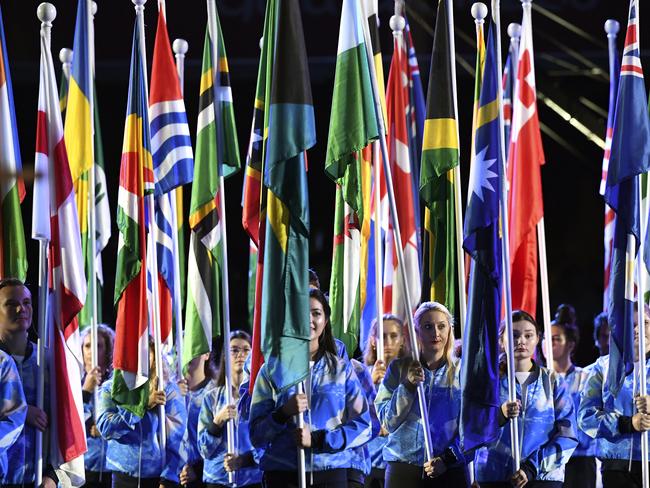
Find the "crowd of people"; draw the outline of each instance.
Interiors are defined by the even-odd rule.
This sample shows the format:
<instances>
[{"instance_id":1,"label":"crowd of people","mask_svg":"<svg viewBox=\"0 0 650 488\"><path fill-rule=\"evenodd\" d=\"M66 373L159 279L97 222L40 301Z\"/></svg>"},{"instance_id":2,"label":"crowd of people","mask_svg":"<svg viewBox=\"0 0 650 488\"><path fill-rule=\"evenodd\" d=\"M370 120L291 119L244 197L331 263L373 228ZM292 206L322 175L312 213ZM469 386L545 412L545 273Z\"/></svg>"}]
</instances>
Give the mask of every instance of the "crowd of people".
<instances>
[{"instance_id":1,"label":"crowd of people","mask_svg":"<svg viewBox=\"0 0 650 488\"><path fill-rule=\"evenodd\" d=\"M163 378L157 378L154 345L150 343L149 394L146 411L142 417L116 403L111 395L114 332L102 324L97 331L97 367L91 367L91 333L81 335L84 363L83 392L88 452L85 456L86 486L114 487L298 487L298 452L304 449L307 485L318 487L509 487L526 488L596 487L598 458L604 488L641 486L641 432L650 430L650 397L638 395L639 368L629 375L618 393L612 394L607 381L609 331L605 314L594 321L594 339L602 356L592 365L580 369L571 360L581 338L572 306L561 305L552 324L553 368L546 367L541 349L543 329L533 316L523 311L512 312L516 401L510 403L505 361L501 364L499 380L500 401L497 436L476 449L465 451L458 431L462 397L461 372L462 351L455 347L453 317L443 303L423 302L413 316L416 341L409 341L408 330L401 318L387 313L383 318L383 356L378 355L378 325L373 323L361 359L350 359L342 343L333 337L328 300L315 279L310 289L310 372L304 383L278 391L264 364L250 389L251 336L237 329L228 337L230 368L218 349L192 359L181 378L175 378L167 364L162 365ZM0 280L0 474L3 486L16 487L34 484L36 467L34 455L36 432L46 433L51 420L46 409L36 408L37 375L36 346L27 335L32 324L32 300L30 290L17 279ZM635 342L642 332L647 339L646 371L650 365L650 310L646 307L643 328L635 324ZM424 391L431 457L425 451L425 435L417 389ZM515 469L510 423L517 422L521 465ZM45 457L42 486L55 487L59 480ZM158 438L161 404L164 408L165 444ZM418 361L408 344L418 343ZM499 335L502 345L506 339L503 324Z\"/></svg>"}]
</instances>

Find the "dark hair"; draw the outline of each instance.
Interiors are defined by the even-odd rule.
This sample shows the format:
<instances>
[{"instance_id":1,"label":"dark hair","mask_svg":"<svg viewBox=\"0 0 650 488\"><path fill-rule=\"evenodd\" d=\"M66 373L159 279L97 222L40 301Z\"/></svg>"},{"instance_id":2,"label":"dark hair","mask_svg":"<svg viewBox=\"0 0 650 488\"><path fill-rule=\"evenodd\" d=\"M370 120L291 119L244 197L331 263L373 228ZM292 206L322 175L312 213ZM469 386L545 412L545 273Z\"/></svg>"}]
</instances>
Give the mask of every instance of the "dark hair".
<instances>
[{"instance_id":1,"label":"dark hair","mask_svg":"<svg viewBox=\"0 0 650 488\"><path fill-rule=\"evenodd\" d=\"M220 358L218 370L216 380L217 386L225 386L225 373L226 369L225 364L225 354L222 353ZM247 341L250 346L252 343L251 336L246 332L242 330L233 330L230 334L228 344L224 344L224 347L230 347L230 342L234 339L241 339ZM217 355L213 347L210 358L208 362L212 362L216 359Z\"/></svg>"},{"instance_id":2,"label":"dark hair","mask_svg":"<svg viewBox=\"0 0 650 488\"><path fill-rule=\"evenodd\" d=\"M18 287L18 286L27 288L28 289L27 285L25 283L19 279L14 277L8 277L6 278L0 279L0 289L2 289L6 287Z\"/></svg>"},{"instance_id":3,"label":"dark hair","mask_svg":"<svg viewBox=\"0 0 650 488\"><path fill-rule=\"evenodd\" d=\"M319 278L316 272L313 268L309 268L308 270L309 276L309 285L317 288L320 290L321 287Z\"/></svg>"},{"instance_id":4,"label":"dark hair","mask_svg":"<svg viewBox=\"0 0 650 488\"><path fill-rule=\"evenodd\" d=\"M512 322L514 323L520 321L526 321L534 325L536 330L537 334L541 341L544 335L544 330L542 324L538 324L534 317L526 311L520 310L516 310L512 312Z\"/></svg>"},{"instance_id":5,"label":"dark hair","mask_svg":"<svg viewBox=\"0 0 650 488\"><path fill-rule=\"evenodd\" d=\"M577 317L575 309L572 305L568 304L562 304L557 307L554 318L553 322L560 324L577 324Z\"/></svg>"},{"instance_id":6,"label":"dark hair","mask_svg":"<svg viewBox=\"0 0 650 488\"><path fill-rule=\"evenodd\" d=\"M607 312L600 312L594 319L594 324L593 337L596 347L598 347L599 343L598 337L600 333L600 330L604 327L609 327L608 316Z\"/></svg>"},{"instance_id":7,"label":"dark hair","mask_svg":"<svg viewBox=\"0 0 650 488\"><path fill-rule=\"evenodd\" d=\"M337 349L336 344L334 340L330 318L331 316L331 309L327 298L321 290L313 288L309 290L309 297L318 300L323 308L327 322L321 334L318 339L319 354L325 355L330 370L333 371L336 365Z\"/></svg>"},{"instance_id":8,"label":"dark hair","mask_svg":"<svg viewBox=\"0 0 650 488\"><path fill-rule=\"evenodd\" d=\"M97 324L97 337L101 336L104 343L104 349L106 369L106 374L102 375L105 380L113 370L113 353L115 336L115 332L106 324ZM82 348L86 337L91 335L91 327L87 327L81 334L81 342Z\"/></svg>"}]
</instances>

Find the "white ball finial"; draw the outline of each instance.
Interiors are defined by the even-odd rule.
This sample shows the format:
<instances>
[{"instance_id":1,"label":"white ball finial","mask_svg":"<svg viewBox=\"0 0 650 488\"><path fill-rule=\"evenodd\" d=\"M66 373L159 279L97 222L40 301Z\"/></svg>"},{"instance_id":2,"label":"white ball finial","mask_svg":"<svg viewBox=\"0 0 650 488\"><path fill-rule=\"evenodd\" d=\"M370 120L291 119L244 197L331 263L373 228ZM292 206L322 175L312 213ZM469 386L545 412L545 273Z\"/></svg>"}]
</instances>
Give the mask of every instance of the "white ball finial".
<instances>
[{"instance_id":1,"label":"white ball finial","mask_svg":"<svg viewBox=\"0 0 650 488\"><path fill-rule=\"evenodd\" d=\"M488 12L488 8L483 2L477 2L472 5L471 10L471 14L476 21L483 21L487 16Z\"/></svg>"},{"instance_id":2,"label":"white ball finial","mask_svg":"<svg viewBox=\"0 0 650 488\"><path fill-rule=\"evenodd\" d=\"M259 43L259 49L262 50L264 41L263 35L261 38L260 36Z\"/></svg>"},{"instance_id":3,"label":"white ball finial","mask_svg":"<svg viewBox=\"0 0 650 488\"><path fill-rule=\"evenodd\" d=\"M91 13L94 17L95 16L98 10L98 6L96 2L94 1L92 1L91 4Z\"/></svg>"},{"instance_id":4,"label":"white ball finial","mask_svg":"<svg viewBox=\"0 0 650 488\"><path fill-rule=\"evenodd\" d=\"M405 19L403 16L399 15L392 15L389 21L389 25L393 32L400 32L404 30L406 24Z\"/></svg>"},{"instance_id":5,"label":"white ball finial","mask_svg":"<svg viewBox=\"0 0 650 488\"><path fill-rule=\"evenodd\" d=\"M521 25L517 23L510 23L507 28L507 32L510 38L520 38L521 32Z\"/></svg>"},{"instance_id":6,"label":"white ball finial","mask_svg":"<svg viewBox=\"0 0 650 488\"><path fill-rule=\"evenodd\" d=\"M56 18L57 13L56 9L54 5L50 3L44 2L39 5L37 9L37 17L42 23L49 24Z\"/></svg>"},{"instance_id":7,"label":"white ball finial","mask_svg":"<svg viewBox=\"0 0 650 488\"><path fill-rule=\"evenodd\" d=\"M132 0L132 3L137 7L143 7L147 0Z\"/></svg>"},{"instance_id":8,"label":"white ball finial","mask_svg":"<svg viewBox=\"0 0 650 488\"><path fill-rule=\"evenodd\" d=\"M71 64L72 62L73 56L73 52L71 49L67 48L62 48L59 53L59 59L61 63L67 64Z\"/></svg>"},{"instance_id":9,"label":"white ball finial","mask_svg":"<svg viewBox=\"0 0 650 488\"><path fill-rule=\"evenodd\" d=\"M620 28L620 26L619 22L613 19L609 19L605 22L604 27L604 29L607 34L611 34L615 35L619 32Z\"/></svg>"},{"instance_id":10,"label":"white ball finial","mask_svg":"<svg viewBox=\"0 0 650 488\"><path fill-rule=\"evenodd\" d=\"M178 38L173 41L172 49L173 48L174 53L184 55L187 53L189 46L187 41L183 39Z\"/></svg>"}]
</instances>

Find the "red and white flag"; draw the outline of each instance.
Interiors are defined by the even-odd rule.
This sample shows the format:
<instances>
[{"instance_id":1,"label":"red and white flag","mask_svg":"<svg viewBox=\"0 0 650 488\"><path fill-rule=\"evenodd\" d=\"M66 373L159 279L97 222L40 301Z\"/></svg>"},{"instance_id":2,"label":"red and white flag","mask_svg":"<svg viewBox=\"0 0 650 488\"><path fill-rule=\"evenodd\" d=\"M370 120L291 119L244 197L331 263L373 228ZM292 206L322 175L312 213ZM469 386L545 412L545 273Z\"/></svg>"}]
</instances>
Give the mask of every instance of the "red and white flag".
<instances>
[{"instance_id":1,"label":"red and white flag","mask_svg":"<svg viewBox=\"0 0 650 488\"><path fill-rule=\"evenodd\" d=\"M85 302L87 290L75 196L64 138L56 82L50 48L43 34L41 34L41 61L35 162L38 185L35 189L33 207L34 213L32 235L34 239L48 241L49 309L48 319L49 343L47 358L49 369L50 461L56 470L63 486L81 486L85 482L84 459L83 454L87 451L81 385L81 374L83 362L77 317Z\"/></svg>"},{"instance_id":2,"label":"red and white flag","mask_svg":"<svg viewBox=\"0 0 650 488\"><path fill-rule=\"evenodd\" d=\"M509 217L512 300L512 309L521 309L535 315L536 311L537 295L538 255L536 226L543 217L543 209L541 175L541 167L544 163L544 157L537 109L532 34L532 25L530 9L524 9L522 24L515 93L513 101L511 135L508 160L508 179L510 184L509 201Z\"/></svg>"}]
</instances>

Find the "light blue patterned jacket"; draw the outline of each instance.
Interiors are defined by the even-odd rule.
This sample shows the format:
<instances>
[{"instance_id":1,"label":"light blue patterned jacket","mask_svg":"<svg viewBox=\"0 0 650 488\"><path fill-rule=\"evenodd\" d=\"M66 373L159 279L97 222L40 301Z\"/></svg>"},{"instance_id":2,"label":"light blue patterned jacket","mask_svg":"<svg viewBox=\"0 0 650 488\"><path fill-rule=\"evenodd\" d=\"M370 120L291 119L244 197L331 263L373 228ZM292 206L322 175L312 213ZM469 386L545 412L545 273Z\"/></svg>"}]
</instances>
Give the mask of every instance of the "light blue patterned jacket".
<instances>
[{"instance_id":1,"label":"light blue patterned jacket","mask_svg":"<svg viewBox=\"0 0 650 488\"><path fill-rule=\"evenodd\" d=\"M195 390L188 391L185 400L187 407L187 424L183 439L181 446L181 451L188 465L195 465L203 462L203 458L199 450L198 437L198 430L199 417L204 398L207 392L216 387L216 382L213 380L206 379L205 383Z\"/></svg>"},{"instance_id":2,"label":"light blue patterned jacket","mask_svg":"<svg viewBox=\"0 0 650 488\"><path fill-rule=\"evenodd\" d=\"M392 360L379 388L375 401L381 424L389 433L383 452L383 459L387 462L403 462L423 467L425 460L424 435L416 390L411 391L405 384L410 358ZM441 456L447 449L451 449L458 461L465 463L459 446L458 427L458 418L460 410L460 368L457 360L453 364L453 381L450 386L447 378L448 366L445 364L434 371L424 368L424 388L427 404L433 456Z\"/></svg>"},{"instance_id":3,"label":"light blue patterned jacket","mask_svg":"<svg viewBox=\"0 0 650 488\"><path fill-rule=\"evenodd\" d=\"M224 468L223 463L227 450L226 428L219 429L213 424L214 414L226 406L226 391L224 386L219 386L210 389L205 395L201 407L198 423L198 444L201 455L204 459L203 479L205 483L229 485L227 473ZM249 437L249 426L246 419L239 415L236 422L235 449L237 453L241 455L254 450ZM240 469L235 472L234 480L237 486L245 486L262 482L262 473L257 466ZM252 453L255 459L255 452Z\"/></svg>"},{"instance_id":4,"label":"light blue patterned jacket","mask_svg":"<svg viewBox=\"0 0 650 488\"><path fill-rule=\"evenodd\" d=\"M556 374L535 364L527 381L526 396L521 415L517 418L522 464L527 463L536 471L536 480L551 481L564 481L564 466L569 460L578 442L575 430L576 423L574 403L564 381ZM487 447L487 456L481 457L478 454L475 462L476 478L478 482L503 482L508 480L514 472L514 467L511 452L510 424L506 422L499 430L498 439ZM508 383L506 374L500 377L500 403L508 401ZM516 398L521 401L521 386L517 381L516 388Z\"/></svg>"},{"instance_id":5,"label":"light blue patterned jacket","mask_svg":"<svg viewBox=\"0 0 650 488\"><path fill-rule=\"evenodd\" d=\"M560 375L566 383L567 388L573 399L574 403L574 407L577 414L579 408L581 392L585 389L589 373L587 368L581 368L573 365L565 375ZM591 457L595 456L596 450L596 441L584 432L577 424L575 427L579 443L574 452L572 457Z\"/></svg>"},{"instance_id":6,"label":"light blue patterned jacket","mask_svg":"<svg viewBox=\"0 0 650 488\"><path fill-rule=\"evenodd\" d=\"M631 456L633 461L641 461L640 433L631 433L631 418L636 412L633 399L635 390L638 391L638 375L630 374L626 377L622 388L616 396L612 395L607 384L607 379L609 363L609 355L598 358L596 362L589 367L589 374L585 387L582 391L580 405L578 413L578 422L581 429L591 437L596 439L596 456L603 460L609 459L628 460ZM646 359L646 371L650 372L650 359ZM650 374L648 380L648 391L650 391ZM620 432L622 427L627 433Z\"/></svg>"},{"instance_id":7,"label":"light blue patterned jacket","mask_svg":"<svg viewBox=\"0 0 650 488\"><path fill-rule=\"evenodd\" d=\"M83 396L84 418L86 426L86 433L87 451L84 455L84 464L87 471L107 473L104 476L110 476L106 468L106 456L107 444L106 440L101 437L92 437L90 433L90 426L94 424L94 413L95 394L82 391ZM96 389L99 391L101 385Z\"/></svg>"},{"instance_id":8,"label":"light blue patterned jacket","mask_svg":"<svg viewBox=\"0 0 650 488\"><path fill-rule=\"evenodd\" d=\"M0 480L3 480L8 473L8 451L14 444L22 433L25 422L27 410L27 405L20 377L14 361L8 354L0 350L0 398L2 398L0 405ZM2 481L2 485L9 482Z\"/></svg>"},{"instance_id":9,"label":"light blue patterned jacket","mask_svg":"<svg viewBox=\"0 0 650 488\"><path fill-rule=\"evenodd\" d=\"M159 478L178 483L180 472L186 461L180 451L180 445L185 431L187 416L185 401L175 383L168 381L165 386L166 400L165 410L166 416L166 433L165 466L162 465L162 456L158 437L159 419L156 409L147 411L142 418L115 404L111 397L112 379L104 382L99 391L97 414L97 427L103 437L108 440L107 459L107 466L109 470L123 473L133 477L148 478Z\"/></svg>"},{"instance_id":10,"label":"light blue patterned jacket","mask_svg":"<svg viewBox=\"0 0 650 488\"><path fill-rule=\"evenodd\" d=\"M368 402L372 426L372 439L361 447L355 448L351 467L362 472L366 475L370 474L372 466L369 447L373 440L378 437L380 429L380 425L374 402L376 395L375 388L370 374L367 367L361 362L355 359L350 359L350 362L357 377Z\"/></svg>"},{"instance_id":11,"label":"light blue patterned jacket","mask_svg":"<svg viewBox=\"0 0 650 488\"><path fill-rule=\"evenodd\" d=\"M310 388L304 388L310 402L310 410L304 413L305 424L310 426L313 437L322 438L322 447L306 450L307 471L320 471L342 468L354 468L350 449L363 446L372 438L372 428L368 403L363 393L358 379L349 361L330 355L324 355L314 365L311 370ZM258 374L253 394L250 412L250 432L252 444L259 449L264 449L260 462L261 470L295 471L297 464L297 450L294 438L296 426L292 418L285 423L277 422L273 414L283 406L289 398L297 392L297 387L292 387L279 394L273 390L264 364ZM328 359L334 362L334 369L329 368Z\"/></svg>"}]
</instances>

